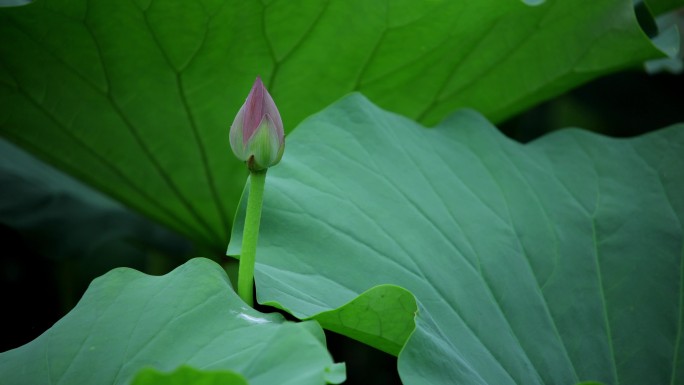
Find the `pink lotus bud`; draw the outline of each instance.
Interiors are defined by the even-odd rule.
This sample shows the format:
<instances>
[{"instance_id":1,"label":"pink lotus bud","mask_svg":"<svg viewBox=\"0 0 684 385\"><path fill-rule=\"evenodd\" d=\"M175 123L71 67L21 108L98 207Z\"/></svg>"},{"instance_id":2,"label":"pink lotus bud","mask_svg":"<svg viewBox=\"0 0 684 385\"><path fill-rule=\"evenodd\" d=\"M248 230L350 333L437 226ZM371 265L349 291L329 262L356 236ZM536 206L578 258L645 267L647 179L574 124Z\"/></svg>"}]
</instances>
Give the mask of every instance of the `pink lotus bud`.
<instances>
[{"instance_id":1,"label":"pink lotus bud","mask_svg":"<svg viewBox=\"0 0 684 385\"><path fill-rule=\"evenodd\" d=\"M230 129L230 145L237 158L246 162L250 171L258 171L263 170L278 163L282 157L284 149L284 133L283 124L277 108L272 98L258 76L245 102L240 109Z\"/></svg>"}]
</instances>

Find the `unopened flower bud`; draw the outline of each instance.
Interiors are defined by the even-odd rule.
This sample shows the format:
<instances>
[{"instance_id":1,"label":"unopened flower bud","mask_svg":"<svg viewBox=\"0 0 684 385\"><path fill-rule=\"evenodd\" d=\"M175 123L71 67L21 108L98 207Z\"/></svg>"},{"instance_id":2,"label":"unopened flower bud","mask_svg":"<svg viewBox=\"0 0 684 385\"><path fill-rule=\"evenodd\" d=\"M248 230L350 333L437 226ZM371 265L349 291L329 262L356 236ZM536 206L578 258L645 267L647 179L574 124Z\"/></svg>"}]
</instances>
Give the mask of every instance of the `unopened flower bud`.
<instances>
[{"instance_id":1,"label":"unopened flower bud","mask_svg":"<svg viewBox=\"0 0 684 385\"><path fill-rule=\"evenodd\" d=\"M272 98L258 76L245 102L240 109L230 129L230 145L237 158L246 163L250 171L258 171L263 170L278 163L282 157L284 149L284 133L283 124L278 110Z\"/></svg>"}]
</instances>

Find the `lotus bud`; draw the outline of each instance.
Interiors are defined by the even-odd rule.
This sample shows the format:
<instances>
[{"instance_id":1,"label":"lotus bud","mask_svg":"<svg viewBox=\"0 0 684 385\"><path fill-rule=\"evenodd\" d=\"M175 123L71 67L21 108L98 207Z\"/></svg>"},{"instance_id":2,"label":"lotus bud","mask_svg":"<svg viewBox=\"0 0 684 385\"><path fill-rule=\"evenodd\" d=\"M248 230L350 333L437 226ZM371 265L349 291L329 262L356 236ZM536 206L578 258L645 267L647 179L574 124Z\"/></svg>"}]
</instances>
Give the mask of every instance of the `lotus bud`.
<instances>
[{"instance_id":1,"label":"lotus bud","mask_svg":"<svg viewBox=\"0 0 684 385\"><path fill-rule=\"evenodd\" d=\"M262 83L258 76L245 102L240 109L230 129L230 145L237 158L247 163L249 171L261 171L278 163L282 157L284 149L284 133L283 124L278 110L272 98Z\"/></svg>"}]
</instances>

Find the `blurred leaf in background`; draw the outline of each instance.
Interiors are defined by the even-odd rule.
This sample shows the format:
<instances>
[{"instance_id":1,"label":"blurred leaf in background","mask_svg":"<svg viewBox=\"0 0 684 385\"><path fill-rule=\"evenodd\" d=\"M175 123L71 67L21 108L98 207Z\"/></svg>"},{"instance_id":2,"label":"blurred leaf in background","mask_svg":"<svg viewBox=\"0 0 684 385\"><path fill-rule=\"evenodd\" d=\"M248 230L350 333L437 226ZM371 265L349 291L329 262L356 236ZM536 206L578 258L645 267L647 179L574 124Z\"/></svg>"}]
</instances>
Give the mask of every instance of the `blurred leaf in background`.
<instances>
[{"instance_id":1,"label":"blurred leaf in background","mask_svg":"<svg viewBox=\"0 0 684 385\"><path fill-rule=\"evenodd\" d=\"M628 137L643 134L671 124L684 121L684 95L681 91L684 87L684 79L682 75L684 52L684 7L684 1L653 0L647 2L635 1L635 12L640 23L645 30L667 53L667 57L645 61L643 68L633 68L629 70L603 76L538 105L499 124L498 128L517 141L528 142L549 132L568 127L578 127L609 136Z\"/></svg>"},{"instance_id":2,"label":"blurred leaf in background","mask_svg":"<svg viewBox=\"0 0 684 385\"><path fill-rule=\"evenodd\" d=\"M518 141L525 142L535 139L549 132L568 127L577 127L613 137L631 137L650 132L671 124L684 121L684 95L681 91L684 87L684 76L663 72L651 75L640 71L625 71L598 79L542 104L499 124L498 128L508 136Z\"/></svg>"},{"instance_id":3,"label":"blurred leaf in background","mask_svg":"<svg viewBox=\"0 0 684 385\"><path fill-rule=\"evenodd\" d=\"M0 289L7 294L3 309L7 328L3 328L1 351L29 341L44 330L44 321L49 327L51 319L56 319L72 307L93 278L119 266L135 267L154 273L164 273L186 260L192 251L191 244L188 240L156 224L67 175L42 162L4 139L0 139L0 221L3 237L7 238L0 263L2 276Z\"/></svg>"},{"instance_id":4,"label":"blurred leaf in background","mask_svg":"<svg viewBox=\"0 0 684 385\"><path fill-rule=\"evenodd\" d=\"M0 0L0 7L13 7L26 5L31 3L32 0Z\"/></svg>"},{"instance_id":5,"label":"blurred leaf in background","mask_svg":"<svg viewBox=\"0 0 684 385\"><path fill-rule=\"evenodd\" d=\"M642 2L646 4L653 15L657 16L662 14L676 9L682 7L682 0L635 0L634 3L640 3Z\"/></svg>"},{"instance_id":6,"label":"blurred leaf in background","mask_svg":"<svg viewBox=\"0 0 684 385\"><path fill-rule=\"evenodd\" d=\"M102 273L120 265L138 264L145 261L149 250L163 253L181 260L190 253L190 243L183 238L131 211L123 205L39 160L4 139L0 139L0 223L18 230L29 240L34 241L38 252L55 259L74 259L86 264L98 265L97 270Z\"/></svg>"}]
</instances>

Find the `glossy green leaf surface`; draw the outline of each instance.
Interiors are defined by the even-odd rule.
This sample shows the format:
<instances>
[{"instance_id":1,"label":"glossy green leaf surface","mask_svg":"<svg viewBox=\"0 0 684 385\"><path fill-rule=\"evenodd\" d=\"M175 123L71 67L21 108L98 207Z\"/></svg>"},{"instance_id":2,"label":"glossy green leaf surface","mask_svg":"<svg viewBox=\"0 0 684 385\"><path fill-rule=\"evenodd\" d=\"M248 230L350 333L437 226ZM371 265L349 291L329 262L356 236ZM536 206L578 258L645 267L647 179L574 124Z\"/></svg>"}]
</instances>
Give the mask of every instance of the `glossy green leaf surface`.
<instances>
[{"instance_id":1,"label":"glossy green leaf surface","mask_svg":"<svg viewBox=\"0 0 684 385\"><path fill-rule=\"evenodd\" d=\"M385 108L431 124L461 106L476 108L497 121L597 76L662 56L638 27L630 0L481 1L413 0L245 1L229 0L175 1L91 1L41 0L23 7L0 9L0 129L3 136L150 217L214 249L223 249L246 173L229 151L228 130L256 75L262 75L282 114L286 130L291 131L301 120L351 91L360 91Z\"/></svg>"},{"instance_id":2,"label":"glossy green leaf surface","mask_svg":"<svg viewBox=\"0 0 684 385\"><path fill-rule=\"evenodd\" d=\"M149 367L166 373L185 365L208 371L228 370L242 376L251 384L325 384L333 371L338 379L344 379L344 369L333 363L327 350L322 330L316 322L288 323L278 314L264 314L247 307L232 290L230 283L221 267L208 259L193 259L165 276L149 276L128 268L116 269L95 280L77 306L41 336L24 346L0 354L0 376L3 384L129 384L138 370Z\"/></svg>"},{"instance_id":3,"label":"glossy green leaf surface","mask_svg":"<svg viewBox=\"0 0 684 385\"><path fill-rule=\"evenodd\" d=\"M398 286L390 285L381 285L372 288L339 308L317 314L311 318L317 321L326 329L348 336L396 356L401 350L415 327L415 317L418 309L415 298L410 292ZM272 305L280 305L276 303Z\"/></svg>"},{"instance_id":4,"label":"glossy green leaf surface","mask_svg":"<svg viewBox=\"0 0 684 385\"><path fill-rule=\"evenodd\" d=\"M278 303L301 319L337 309L374 286L385 284L399 285L415 295L418 305L416 327L399 356L399 372L405 384L575 384L586 380L609 384L680 383L684 378L682 334L684 183L684 126L679 125L633 139L611 139L575 129L562 130L524 146L504 137L486 119L472 111L460 111L432 130L404 118L381 110L360 95L353 95L305 121L289 138L288 149L280 165L269 171L255 273L259 303Z\"/></svg>"},{"instance_id":5,"label":"glossy green leaf surface","mask_svg":"<svg viewBox=\"0 0 684 385\"><path fill-rule=\"evenodd\" d=\"M182 366L172 372L165 373L149 368L142 369L134 378L132 385L248 385L247 381L241 375L228 371L200 371L188 366Z\"/></svg>"}]
</instances>

